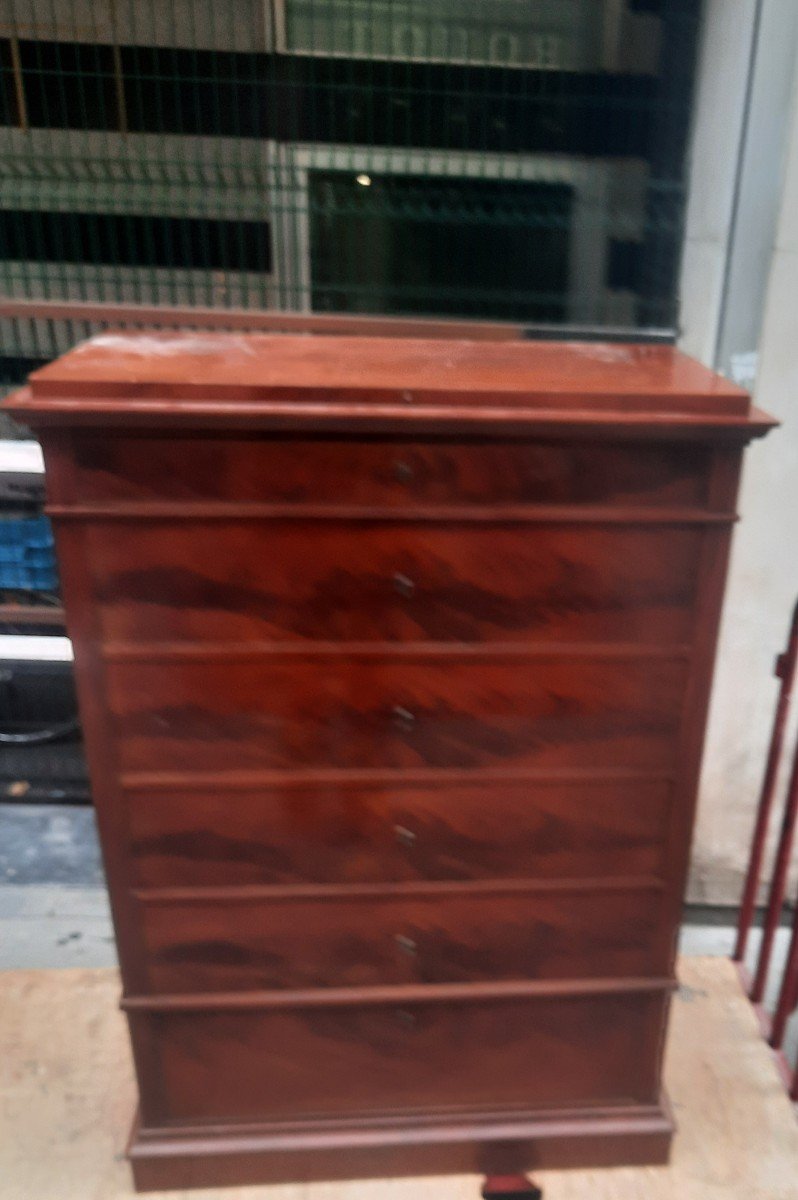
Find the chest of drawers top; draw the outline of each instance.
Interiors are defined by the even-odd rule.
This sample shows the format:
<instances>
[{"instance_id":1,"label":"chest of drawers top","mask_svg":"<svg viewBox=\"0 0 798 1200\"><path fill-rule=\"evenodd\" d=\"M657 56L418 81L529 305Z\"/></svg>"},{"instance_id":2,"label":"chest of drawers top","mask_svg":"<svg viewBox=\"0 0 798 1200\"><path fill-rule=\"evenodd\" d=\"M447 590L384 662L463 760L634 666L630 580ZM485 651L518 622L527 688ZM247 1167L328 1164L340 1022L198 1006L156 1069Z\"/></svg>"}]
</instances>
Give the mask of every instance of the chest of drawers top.
<instances>
[{"instance_id":1,"label":"chest of drawers top","mask_svg":"<svg viewBox=\"0 0 798 1200\"><path fill-rule=\"evenodd\" d=\"M31 424L154 426L269 428L274 430L467 432L484 426L509 431L533 427L555 433L565 424L637 428L653 425L662 430L697 427L723 431L745 426L750 434L761 421L751 414L747 393L670 347L659 345L458 341L413 339L169 333L101 334L31 375L28 389L14 397L13 408Z\"/></svg>"}]
</instances>

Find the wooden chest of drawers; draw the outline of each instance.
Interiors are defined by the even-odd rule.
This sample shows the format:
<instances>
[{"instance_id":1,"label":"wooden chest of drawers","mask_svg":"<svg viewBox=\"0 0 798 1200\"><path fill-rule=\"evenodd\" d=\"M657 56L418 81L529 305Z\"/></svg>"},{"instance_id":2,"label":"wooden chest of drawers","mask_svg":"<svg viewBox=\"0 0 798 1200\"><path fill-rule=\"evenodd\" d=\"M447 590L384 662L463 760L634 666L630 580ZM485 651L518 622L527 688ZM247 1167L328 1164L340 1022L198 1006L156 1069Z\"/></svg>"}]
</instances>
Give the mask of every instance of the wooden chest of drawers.
<instances>
[{"instance_id":1,"label":"wooden chest of drawers","mask_svg":"<svg viewBox=\"0 0 798 1200\"><path fill-rule=\"evenodd\" d=\"M660 1067L711 670L743 444L770 426L741 392L669 348L180 335L101 336L35 374L10 407L41 432L92 777L111 893L141 1104L130 1154L139 1188L664 1161L672 1132L660 1089Z\"/></svg>"}]
</instances>

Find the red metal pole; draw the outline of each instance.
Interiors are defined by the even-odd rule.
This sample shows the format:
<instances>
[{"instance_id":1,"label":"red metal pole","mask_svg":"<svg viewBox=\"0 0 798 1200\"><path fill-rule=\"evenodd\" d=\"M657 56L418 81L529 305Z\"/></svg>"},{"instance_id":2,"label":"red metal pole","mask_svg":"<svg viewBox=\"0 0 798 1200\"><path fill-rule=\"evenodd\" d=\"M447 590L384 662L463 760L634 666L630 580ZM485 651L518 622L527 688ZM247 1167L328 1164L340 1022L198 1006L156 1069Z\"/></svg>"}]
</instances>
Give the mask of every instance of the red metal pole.
<instances>
[{"instance_id":1,"label":"red metal pole","mask_svg":"<svg viewBox=\"0 0 798 1200\"><path fill-rule=\"evenodd\" d=\"M760 1003L763 997L774 939L784 901L798 809L798 746L794 756L787 793L772 883L768 903L758 961L750 996L754 1003Z\"/></svg>"},{"instance_id":2,"label":"red metal pole","mask_svg":"<svg viewBox=\"0 0 798 1200\"><path fill-rule=\"evenodd\" d=\"M798 660L798 602L793 612L786 650L776 661L775 673L781 682L764 776L760 797L747 874L741 902L736 944L732 960L740 963L744 960L748 938L753 918L774 794Z\"/></svg>"},{"instance_id":3,"label":"red metal pole","mask_svg":"<svg viewBox=\"0 0 798 1200\"><path fill-rule=\"evenodd\" d=\"M787 1023L796 1006L798 998L798 903L795 909L790 945L781 988L773 1019L769 1041L773 1049L780 1049L783 1042Z\"/></svg>"}]
</instances>

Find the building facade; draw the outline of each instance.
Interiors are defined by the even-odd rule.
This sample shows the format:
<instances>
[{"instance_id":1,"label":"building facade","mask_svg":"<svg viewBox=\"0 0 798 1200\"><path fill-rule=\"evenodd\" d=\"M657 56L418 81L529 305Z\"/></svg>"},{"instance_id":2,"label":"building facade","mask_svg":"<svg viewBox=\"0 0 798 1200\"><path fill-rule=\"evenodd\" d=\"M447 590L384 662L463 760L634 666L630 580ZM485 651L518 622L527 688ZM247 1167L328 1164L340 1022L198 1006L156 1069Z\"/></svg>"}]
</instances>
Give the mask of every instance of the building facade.
<instances>
[{"instance_id":1,"label":"building facade","mask_svg":"<svg viewBox=\"0 0 798 1200\"><path fill-rule=\"evenodd\" d=\"M746 383L755 382L761 342L760 404L786 417L786 429L752 454L743 500L747 519L735 551L704 779L693 898L733 902L743 868L772 697L771 665L797 586L791 563L794 457L790 420L794 344L789 301L795 171L787 172L779 236L785 160L795 165L793 81L798 29L796 0L226 0L0 0L0 294L20 299L511 319L539 331L677 335L684 349ZM73 321L27 317L0 318L0 381L7 388L75 341Z\"/></svg>"},{"instance_id":2,"label":"building facade","mask_svg":"<svg viewBox=\"0 0 798 1200\"><path fill-rule=\"evenodd\" d=\"M3 293L19 297L495 318L566 327L674 329L678 321L678 276L687 194L687 156L701 18L697 0L232 0L4 0L0 7L0 239ZM65 347L65 330L6 329L6 377Z\"/></svg>"}]
</instances>

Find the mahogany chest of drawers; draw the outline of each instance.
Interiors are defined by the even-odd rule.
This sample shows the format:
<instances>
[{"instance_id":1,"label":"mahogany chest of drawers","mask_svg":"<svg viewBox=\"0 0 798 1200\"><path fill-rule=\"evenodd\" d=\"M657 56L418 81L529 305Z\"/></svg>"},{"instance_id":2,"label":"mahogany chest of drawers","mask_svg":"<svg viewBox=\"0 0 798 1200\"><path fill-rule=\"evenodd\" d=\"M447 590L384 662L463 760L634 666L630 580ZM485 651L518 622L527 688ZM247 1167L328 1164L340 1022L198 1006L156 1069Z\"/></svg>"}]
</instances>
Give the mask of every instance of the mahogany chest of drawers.
<instances>
[{"instance_id":1,"label":"mahogany chest of drawers","mask_svg":"<svg viewBox=\"0 0 798 1200\"><path fill-rule=\"evenodd\" d=\"M111 894L141 1105L130 1153L139 1188L664 1161L672 1134L659 1076L715 641L743 444L770 426L735 387L667 347L174 334L101 335L36 373L9 406L42 436L89 761Z\"/></svg>"}]
</instances>

